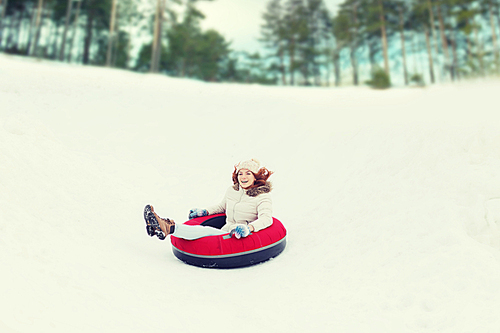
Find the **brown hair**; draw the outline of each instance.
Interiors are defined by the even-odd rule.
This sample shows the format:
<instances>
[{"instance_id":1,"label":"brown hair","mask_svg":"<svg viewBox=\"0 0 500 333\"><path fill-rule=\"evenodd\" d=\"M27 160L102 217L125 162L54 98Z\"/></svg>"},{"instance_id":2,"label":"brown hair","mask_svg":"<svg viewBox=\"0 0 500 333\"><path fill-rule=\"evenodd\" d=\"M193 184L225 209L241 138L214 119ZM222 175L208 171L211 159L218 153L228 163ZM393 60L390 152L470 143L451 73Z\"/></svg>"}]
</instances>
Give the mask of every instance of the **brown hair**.
<instances>
[{"instance_id":1,"label":"brown hair","mask_svg":"<svg viewBox=\"0 0 500 333\"><path fill-rule=\"evenodd\" d=\"M267 168L263 167L256 173L254 173L251 171L255 178L255 181L253 185L248 188L248 189L258 187L266 184L267 180L274 172L270 171ZM233 185L239 184L238 179L238 171L235 166L235 169L232 175Z\"/></svg>"}]
</instances>

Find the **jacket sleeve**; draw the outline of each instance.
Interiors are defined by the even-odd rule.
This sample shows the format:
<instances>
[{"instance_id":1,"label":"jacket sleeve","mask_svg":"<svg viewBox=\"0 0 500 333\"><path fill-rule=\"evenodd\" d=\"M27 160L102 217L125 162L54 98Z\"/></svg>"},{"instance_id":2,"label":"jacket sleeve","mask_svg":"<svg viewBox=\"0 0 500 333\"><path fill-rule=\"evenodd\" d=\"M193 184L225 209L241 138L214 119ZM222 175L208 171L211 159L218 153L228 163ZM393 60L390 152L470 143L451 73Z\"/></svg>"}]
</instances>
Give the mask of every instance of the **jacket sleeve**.
<instances>
[{"instance_id":1,"label":"jacket sleeve","mask_svg":"<svg viewBox=\"0 0 500 333\"><path fill-rule=\"evenodd\" d=\"M223 213L227 212L226 211L227 191L221 202L217 205L211 206L207 208L208 214L211 215Z\"/></svg>"},{"instance_id":2,"label":"jacket sleeve","mask_svg":"<svg viewBox=\"0 0 500 333\"><path fill-rule=\"evenodd\" d=\"M272 202L271 195L267 193L266 194L262 194L257 197L260 199L257 205L257 219L249 224L254 227L254 231L257 232L268 227L272 225L273 221L272 214Z\"/></svg>"}]
</instances>

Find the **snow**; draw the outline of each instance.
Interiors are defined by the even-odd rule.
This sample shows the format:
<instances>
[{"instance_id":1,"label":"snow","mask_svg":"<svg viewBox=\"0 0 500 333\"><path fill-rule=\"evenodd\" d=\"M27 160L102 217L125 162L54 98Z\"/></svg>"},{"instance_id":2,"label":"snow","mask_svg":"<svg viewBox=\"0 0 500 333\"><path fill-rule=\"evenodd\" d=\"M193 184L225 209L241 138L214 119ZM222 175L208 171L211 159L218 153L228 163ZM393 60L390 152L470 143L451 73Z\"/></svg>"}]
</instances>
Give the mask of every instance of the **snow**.
<instances>
[{"instance_id":1,"label":"snow","mask_svg":"<svg viewBox=\"0 0 500 333\"><path fill-rule=\"evenodd\" d=\"M283 87L209 83L101 68L77 66L0 55L0 331L8 332L270 332L500 332L500 139L498 109L499 80L481 80L421 88L397 88L379 92L365 87L323 88ZM147 237L142 216L143 207L150 202L160 215L184 222L190 209L218 203L231 181L232 166L239 160L256 157L272 171L274 214L288 228L287 247L280 256L263 264L238 270L210 270L185 265L172 255L169 242Z\"/></svg>"}]
</instances>

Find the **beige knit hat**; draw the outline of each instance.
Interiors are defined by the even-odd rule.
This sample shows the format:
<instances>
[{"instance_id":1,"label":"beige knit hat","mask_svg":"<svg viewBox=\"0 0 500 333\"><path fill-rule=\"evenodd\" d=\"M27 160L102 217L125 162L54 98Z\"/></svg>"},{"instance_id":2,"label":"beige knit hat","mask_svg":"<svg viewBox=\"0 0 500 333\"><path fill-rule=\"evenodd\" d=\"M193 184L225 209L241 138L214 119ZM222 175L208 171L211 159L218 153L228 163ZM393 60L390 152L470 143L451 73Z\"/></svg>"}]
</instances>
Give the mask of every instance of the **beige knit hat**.
<instances>
[{"instance_id":1,"label":"beige knit hat","mask_svg":"<svg viewBox=\"0 0 500 333\"><path fill-rule=\"evenodd\" d=\"M237 172L242 169L247 169L254 173L258 173L258 172L261 167L260 162L256 159L249 159L251 160L247 160L239 162L235 167Z\"/></svg>"}]
</instances>

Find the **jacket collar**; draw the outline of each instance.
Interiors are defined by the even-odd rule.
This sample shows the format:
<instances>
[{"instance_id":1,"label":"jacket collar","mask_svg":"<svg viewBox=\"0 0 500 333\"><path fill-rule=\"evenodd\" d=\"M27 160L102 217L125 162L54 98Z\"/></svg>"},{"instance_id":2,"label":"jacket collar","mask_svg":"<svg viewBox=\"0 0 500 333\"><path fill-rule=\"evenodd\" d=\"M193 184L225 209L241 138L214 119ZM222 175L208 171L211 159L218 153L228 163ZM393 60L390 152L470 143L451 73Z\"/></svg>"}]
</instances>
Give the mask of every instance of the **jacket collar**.
<instances>
[{"instance_id":1,"label":"jacket collar","mask_svg":"<svg viewBox=\"0 0 500 333\"><path fill-rule=\"evenodd\" d=\"M258 187L251 188L245 191L246 194L251 197L255 197L259 195L264 193L268 193L272 191L272 186L271 182L267 181L266 184L262 185ZM240 187L239 184L235 184L232 188L236 191L240 191Z\"/></svg>"}]
</instances>

